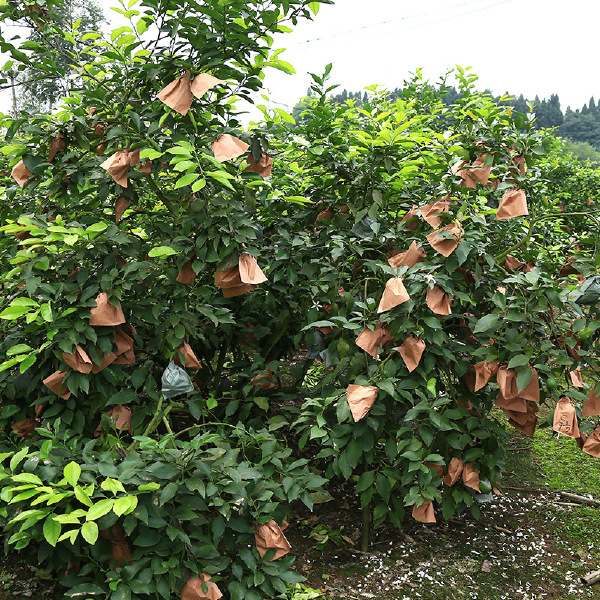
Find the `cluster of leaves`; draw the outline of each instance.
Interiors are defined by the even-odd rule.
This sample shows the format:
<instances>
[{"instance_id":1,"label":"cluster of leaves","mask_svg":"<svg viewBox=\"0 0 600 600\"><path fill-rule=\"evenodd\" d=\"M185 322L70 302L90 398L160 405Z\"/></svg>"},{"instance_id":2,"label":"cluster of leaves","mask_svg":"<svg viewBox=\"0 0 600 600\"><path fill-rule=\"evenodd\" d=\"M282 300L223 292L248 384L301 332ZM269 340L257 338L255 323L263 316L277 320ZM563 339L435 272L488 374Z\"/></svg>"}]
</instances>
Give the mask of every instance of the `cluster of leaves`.
<instances>
[{"instance_id":1,"label":"cluster of leaves","mask_svg":"<svg viewBox=\"0 0 600 600\"><path fill-rule=\"evenodd\" d=\"M493 384L474 394L464 375L477 361L496 361L518 371L518 390L530 383L533 366L540 377L541 399L552 407L557 398L554 382L584 361L595 374L598 326L594 311L589 315L575 303L575 281L558 278L564 259L564 231L558 221L566 219L550 200L542 158L550 149L550 138L533 130L530 123L495 104L488 96L474 93L472 74L458 73L463 98L450 109L418 77L406 87L412 96L393 102L373 89L368 103L358 107L352 100L342 105L328 102L325 79L315 75L311 97L306 99L301 127L289 128L276 117L270 125L280 159L288 166L274 184L271 199L299 193L313 201L295 231L273 211L269 237L276 240L276 258L288 261L288 282L305 301L307 324L303 327L309 357L319 357L328 369L311 389L295 423L302 447L308 443L323 461L327 476L355 477L363 506L373 503L375 525L389 517L396 526L401 524L405 506L440 500L446 518L468 506L477 515L477 505L467 487L443 487L433 465L447 465L453 456L476 463L483 492L497 485L503 466L503 428L492 411L499 389ZM448 259L433 251L425 238L432 230L428 223L400 220L414 205L423 206L450 194L452 207L441 223L459 222L465 235ZM427 344L420 365L410 373L399 354L391 350L372 360L354 341L364 328L374 329L385 324L397 346L414 334ZM449 168L459 160L471 162L484 153L493 155L492 186L465 188ZM355 424L344 396L348 384L376 385L379 394L367 417ZM515 185L527 191L529 217L495 221L494 217L502 192ZM411 299L383 315L375 311L387 278L401 274ZM407 250L412 241L424 246L428 255L426 261L396 271L386 264L391 252ZM434 282L454 298L451 316L435 316L425 302L426 291ZM582 252L578 259L578 271L586 276L596 273L593 253ZM529 264L527 270L512 271L503 261L511 252ZM527 174L516 173L513 158L517 154L527 159ZM568 393L580 406L586 396L569 383ZM571 355L577 337L582 344L581 354Z\"/></svg>"},{"instance_id":2,"label":"cluster of leaves","mask_svg":"<svg viewBox=\"0 0 600 600\"><path fill-rule=\"evenodd\" d=\"M318 11L318 1L178 2L145 0L115 9L131 24L117 28L107 40L101 33L68 32L77 54L81 84L52 116L28 114L3 119L2 178L1 303L2 355L1 368L3 448L2 500L10 546L20 549L35 541L41 561L61 576L69 595L111 596L118 599L176 595L189 576L206 573L234 598L271 598L302 578L289 570L293 559L261 560L254 544L254 526L276 519L280 523L291 500L312 504L310 493L325 481L308 468L307 460L294 457L281 436L274 438L256 413L253 423L244 418L267 401L264 397L242 402L241 390L265 362L255 347L243 349L237 340L251 334L271 354L277 338L267 344L269 319L281 316L276 294L230 303L213 284L215 268L230 260L235 264L242 248L257 255L262 242L262 229L246 205L244 183L249 187L259 177L215 160L210 145L220 134L240 129L233 98L245 98L260 86L263 70L268 66L289 71L291 67L270 49L273 34ZM43 75L64 73L43 36L59 34L49 14L62 3L49 1L38 11L13 2L1 4L4 21L44 21L38 32L43 42L17 44L2 37L2 49L12 55L11 67ZM101 291L123 307L135 345L136 363L103 367L103 360L117 349L113 327L89 325L91 311ZM226 82L196 103L186 117L172 112L155 95L184 72L210 73ZM197 390L176 401L162 398L160 377L183 341L190 342L202 366L195 378ZM146 172L130 169L126 189L115 183L101 165L106 157L125 148L140 151ZM119 404L132 411L133 444L104 414ZM97 368L87 374L67 367L63 358L81 346ZM120 527L132 549L126 561L111 559L111 532ZM63 398L48 390L42 381L55 370L67 371ZM21 159L33 176L23 191L9 175L13 166ZM191 260L197 277L193 287L176 282L178 271ZM133 207L115 223L115 203L120 197ZM50 159L49 149L55 139L65 140L57 155ZM234 392L224 366L237 373ZM10 428L17 421L28 424L27 430ZM276 432L282 419L272 418L270 427Z\"/></svg>"},{"instance_id":3,"label":"cluster of leaves","mask_svg":"<svg viewBox=\"0 0 600 600\"><path fill-rule=\"evenodd\" d=\"M110 596L116 599L143 596L170 598L202 564L202 570L220 580L219 572L232 573L227 583L231 598L260 598L286 592L286 583L296 583L302 578L290 571L291 557L275 562L262 561L255 546L253 524L286 517L281 508L299 497L312 507L309 490L317 489L324 480L305 471L306 460L290 460L291 451L280 449L276 438L266 430L256 432L237 426L226 432L199 434L184 444L171 434L158 441L136 436L136 445L119 464L114 462L114 453L95 439L82 446L80 437L64 439L48 429L40 429L43 439L32 446L1 454L2 510L8 544L20 549L35 541L39 548L39 559L55 571L68 570L63 580L70 596Z\"/></svg>"}]
</instances>

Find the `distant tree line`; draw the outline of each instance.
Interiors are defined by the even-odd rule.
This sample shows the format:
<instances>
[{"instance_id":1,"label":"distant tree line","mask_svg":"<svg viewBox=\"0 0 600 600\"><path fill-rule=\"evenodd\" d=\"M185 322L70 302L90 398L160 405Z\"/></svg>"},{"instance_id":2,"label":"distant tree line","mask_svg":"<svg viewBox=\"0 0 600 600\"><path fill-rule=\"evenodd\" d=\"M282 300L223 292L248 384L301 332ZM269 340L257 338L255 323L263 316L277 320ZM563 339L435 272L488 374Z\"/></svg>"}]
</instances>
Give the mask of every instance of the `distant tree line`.
<instances>
[{"instance_id":1,"label":"distant tree line","mask_svg":"<svg viewBox=\"0 0 600 600\"><path fill-rule=\"evenodd\" d=\"M572 110L569 106L563 114L558 94L552 94L549 99L539 99L538 95L532 100L526 99L522 94L518 96L506 94L502 96L496 96L487 91L497 103L513 106L517 113L526 114L532 112L536 115L535 125L538 129L545 128L557 128L556 133L574 144L574 148L578 148L583 154L587 150L591 156L600 150L600 103L596 103L594 96L580 109ZM341 103L352 100L359 104L365 104L368 100L367 92L352 92L345 89L340 93L331 96L332 102ZM446 87L438 90L444 102L448 105L455 104L461 95L454 87ZM392 99L402 98L404 94L402 88L396 88L390 94Z\"/></svg>"}]
</instances>

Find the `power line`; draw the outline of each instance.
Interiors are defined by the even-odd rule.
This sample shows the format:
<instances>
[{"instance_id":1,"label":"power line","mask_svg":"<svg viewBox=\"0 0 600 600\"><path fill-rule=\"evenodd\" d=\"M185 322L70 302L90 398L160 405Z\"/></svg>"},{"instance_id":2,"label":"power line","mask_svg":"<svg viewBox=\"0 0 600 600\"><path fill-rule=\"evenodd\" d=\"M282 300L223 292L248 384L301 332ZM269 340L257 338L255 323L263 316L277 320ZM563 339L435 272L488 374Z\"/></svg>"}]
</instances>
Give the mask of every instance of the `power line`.
<instances>
[{"instance_id":1,"label":"power line","mask_svg":"<svg viewBox=\"0 0 600 600\"><path fill-rule=\"evenodd\" d=\"M293 44L287 45L287 48L294 48L322 42L334 38L343 36L400 21L404 21L450 10L455 10L464 7L472 6L488 0L476 0L473 2L465 2L455 5L434 11L427 11L394 19L390 19L348 30L307 40ZM399 29L383 34L377 35L389 35L404 31L410 30L450 20L492 8L507 3L512 2L512 0L503 0L493 4L474 9L470 11L455 14L439 19Z\"/></svg>"}]
</instances>

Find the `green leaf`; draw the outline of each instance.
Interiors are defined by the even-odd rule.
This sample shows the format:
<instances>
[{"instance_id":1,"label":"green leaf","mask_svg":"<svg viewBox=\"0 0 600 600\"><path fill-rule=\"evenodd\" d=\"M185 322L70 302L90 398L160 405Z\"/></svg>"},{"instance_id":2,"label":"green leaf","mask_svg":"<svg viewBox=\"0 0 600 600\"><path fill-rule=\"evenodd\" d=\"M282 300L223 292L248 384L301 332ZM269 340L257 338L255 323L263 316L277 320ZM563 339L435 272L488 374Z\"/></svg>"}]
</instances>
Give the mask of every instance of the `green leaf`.
<instances>
[{"instance_id":1,"label":"green leaf","mask_svg":"<svg viewBox=\"0 0 600 600\"><path fill-rule=\"evenodd\" d=\"M66 590L65 595L69 597L83 597L91 595L106 595L106 591L95 584L89 583L85 583L74 586L67 591Z\"/></svg>"},{"instance_id":2,"label":"green leaf","mask_svg":"<svg viewBox=\"0 0 600 600\"><path fill-rule=\"evenodd\" d=\"M157 246L159 247L152 248L148 254L152 258L162 258L173 255L177 254L176 250L169 246Z\"/></svg>"},{"instance_id":3,"label":"green leaf","mask_svg":"<svg viewBox=\"0 0 600 600\"><path fill-rule=\"evenodd\" d=\"M163 153L160 152L152 148L144 148L140 153L140 158L143 159L155 160L163 156Z\"/></svg>"},{"instance_id":4,"label":"green leaf","mask_svg":"<svg viewBox=\"0 0 600 600\"><path fill-rule=\"evenodd\" d=\"M73 461L64 467L64 476L67 481L71 486L75 487L78 481L81 474L81 467L75 462Z\"/></svg>"},{"instance_id":5,"label":"green leaf","mask_svg":"<svg viewBox=\"0 0 600 600\"><path fill-rule=\"evenodd\" d=\"M436 383L437 383L435 378L432 378L428 380L427 385L427 389L432 396L437 397L436 387Z\"/></svg>"},{"instance_id":6,"label":"green leaf","mask_svg":"<svg viewBox=\"0 0 600 600\"><path fill-rule=\"evenodd\" d=\"M19 464L23 458L27 457L29 448L28 447L24 447L15 454L12 457L9 464L10 472L14 472L16 468Z\"/></svg>"},{"instance_id":7,"label":"green leaf","mask_svg":"<svg viewBox=\"0 0 600 600\"><path fill-rule=\"evenodd\" d=\"M290 124L295 125L296 123L295 119L292 116L282 109L278 108L274 108L275 112L281 117L282 121L283 121Z\"/></svg>"},{"instance_id":8,"label":"green leaf","mask_svg":"<svg viewBox=\"0 0 600 600\"><path fill-rule=\"evenodd\" d=\"M533 375L532 369L528 367L523 369L518 372L517 377L517 388L519 392L523 391L525 389L532 379Z\"/></svg>"},{"instance_id":9,"label":"green leaf","mask_svg":"<svg viewBox=\"0 0 600 600\"><path fill-rule=\"evenodd\" d=\"M529 357L523 354L522 354L512 357L507 366L510 369L527 365L529 361Z\"/></svg>"},{"instance_id":10,"label":"green leaf","mask_svg":"<svg viewBox=\"0 0 600 600\"><path fill-rule=\"evenodd\" d=\"M57 542L61 532L61 524L55 521L52 517L54 515L49 515L44 522L43 529L43 533L44 537L49 544L54 547Z\"/></svg>"},{"instance_id":11,"label":"green leaf","mask_svg":"<svg viewBox=\"0 0 600 600\"><path fill-rule=\"evenodd\" d=\"M103 516L108 513L112 509L115 504L115 499L103 499L94 504L89 510L86 516L86 521L92 521L97 519Z\"/></svg>"},{"instance_id":12,"label":"green leaf","mask_svg":"<svg viewBox=\"0 0 600 600\"><path fill-rule=\"evenodd\" d=\"M499 315L493 314L489 314L479 319L473 331L474 334L480 333L484 333L495 329L498 324L499 320Z\"/></svg>"},{"instance_id":13,"label":"green leaf","mask_svg":"<svg viewBox=\"0 0 600 600\"><path fill-rule=\"evenodd\" d=\"M199 179L199 180L195 182L192 186L192 190L193 192L197 192L204 188L206 185L206 180L204 179Z\"/></svg>"},{"instance_id":14,"label":"green leaf","mask_svg":"<svg viewBox=\"0 0 600 600\"><path fill-rule=\"evenodd\" d=\"M359 493L366 490L372 486L374 482L375 476L375 471L366 471L360 476L358 481L356 485L356 492Z\"/></svg>"},{"instance_id":15,"label":"green leaf","mask_svg":"<svg viewBox=\"0 0 600 600\"><path fill-rule=\"evenodd\" d=\"M19 367L20 374L21 373L23 373L29 368L37 361L37 356L34 354L30 354L26 359L22 361Z\"/></svg>"},{"instance_id":16,"label":"green leaf","mask_svg":"<svg viewBox=\"0 0 600 600\"><path fill-rule=\"evenodd\" d=\"M141 491L151 491L156 490L160 488L160 484L159 484L155 482L150 482L152 483L143 484L138 486L138 490Z\"/></svg>"},{"instance_id":17,"label":"green leaf","mask_svg":"<svg viewBox=\"0 0 600 600\"><path fill-rule=\"evenodd\" d=\"M197 180L201 176L197 173L189 173L178 179L174 187L177 189L187 186Z\"/></svg>"},{"instance_id":18,"label":"green leaf","mask_svg":"<svg viewBox=\"0 0 600 600\"><path fill-rule=\"evenodd\" d=\"M45 303L40 306L40 313L45 322L52 322L53 318L52 311L50 303Z\"/></svg>"},{"instance_id":19,"label":"green leaf","mask_svg":"<svg viewBox=\"0 0 600 600\"><path fill-rule=\"evenodd\" d=\"M121 516L130 509L132 502L132 497L128 496L117 498L114 504L113 510L117 516Z\"/></svg>"},{"instance_id":20,"label":"green leaf","mask_svg":"<svg viewBox=\"0 0 600 600\"><path fill-rule=\"evenodd\" d=\"M81 527L81 534L85 541L91 545L95 544L98 538L98 532L99 534L98 525L93 521L88 521Z\"/></svg>"},{"instance_id":21,"label":"green leaf","mask_svg":"<svg viewBox=\"0 0 600 600\"><path fill-rule=\"evenodd\" d=\"M100 487L104 490L109 491L116 495L116 493L120 491L125 493L125 489L122 483L119 481L108 477L101 483Z\"/></svg>"},{"instance_id":22,"label":"green leaf","mask_svg":"<svg viewBox=\"0 0 600 600\"><path fill-rule=\"evenodd\" d=\"M91 507L93 504L89 497L89 496L79 485L75 486L75 496L79 502L80 502L86 506Z\"/></svg>"},{"instance_id":23,"label":"green leaf","mask_svg":"<svg viewBox=\"0 0 600 600\"><path fill-rule=\"evenodd\" d=\"M6 353L7 356L13 356L18 354L22 354L31 351L32 349L29 345L25 344L17 344L19 345L12 346Z\"/></svg>"},{"instance_id":24,"label":"green leaf","mask_svg":"<svg viewBox=\"0 0 600 600\"><path fill-rule=\"evenodd\" d=\"M43 484L42 480L37 476L32 473L22 473L11 476L11 478L14 482L21 483L28 483L40 485L44 485Z\"/></svg>"}]
</instances>

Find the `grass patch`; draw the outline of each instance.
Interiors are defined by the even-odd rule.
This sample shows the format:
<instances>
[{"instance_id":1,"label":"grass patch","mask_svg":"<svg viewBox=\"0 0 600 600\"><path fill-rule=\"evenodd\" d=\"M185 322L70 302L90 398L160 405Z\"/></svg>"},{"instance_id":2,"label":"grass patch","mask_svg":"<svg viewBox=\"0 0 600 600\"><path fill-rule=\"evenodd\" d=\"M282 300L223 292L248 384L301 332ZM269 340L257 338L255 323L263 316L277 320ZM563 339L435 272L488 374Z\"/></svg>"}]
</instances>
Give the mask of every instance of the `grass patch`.
<instances>
[{"instance_id":1,"label":"grass patch","mask_svg":"<svg viewBox=\"0 0 600 600\"><path fill-rule=\"evenodd\" d=\"M549 429L537 430L532 443L533 457L543 471L544 478L550 489L558 491L567 491L584 495L590 494L596 498L600 497L600 460L581 451L574 440L566 436L554 437Z\"/></svg>"}]
</instances>

